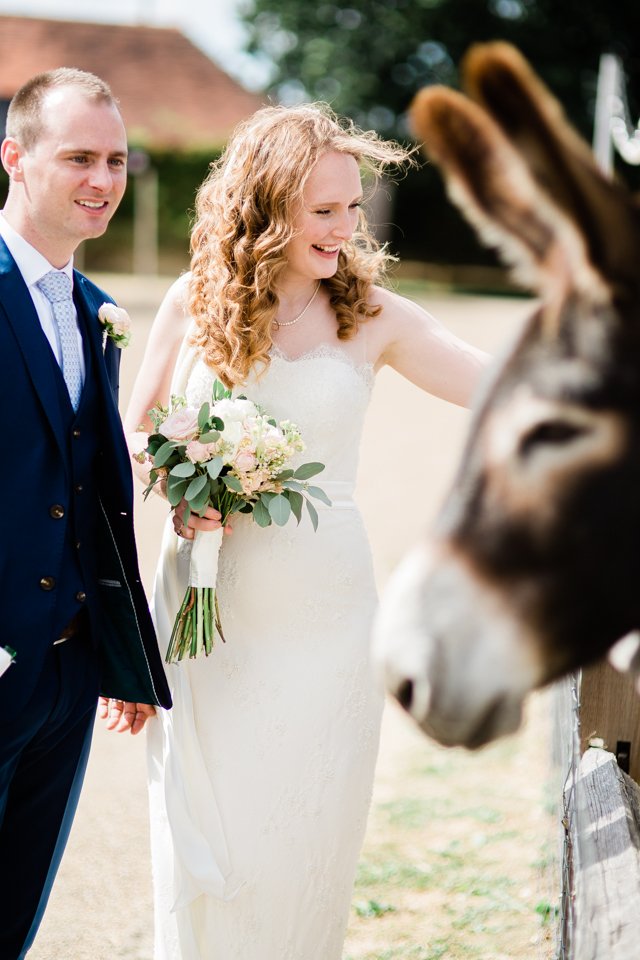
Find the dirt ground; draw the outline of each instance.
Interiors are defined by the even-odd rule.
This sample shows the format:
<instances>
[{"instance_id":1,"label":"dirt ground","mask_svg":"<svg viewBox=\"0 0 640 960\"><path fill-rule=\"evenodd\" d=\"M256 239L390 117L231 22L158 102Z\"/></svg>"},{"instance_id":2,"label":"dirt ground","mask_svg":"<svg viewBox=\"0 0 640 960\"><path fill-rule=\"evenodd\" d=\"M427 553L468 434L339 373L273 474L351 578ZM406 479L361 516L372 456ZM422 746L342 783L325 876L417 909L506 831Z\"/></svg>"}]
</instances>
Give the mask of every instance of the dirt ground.
<instances>
[{"instance_id":1,"label":"dirt ground","mask_svg":"<svg viewBox=\"0 0 640 960\"><path fill-rule=\"evenodd\" d=\"M506 960L549 960L549 934L542 931L535 904L551 902L555 891L542 864L554 843L552 819L543 808L544 785L548 777L549 712L542 697L535 698L523 732L472 757L462 751L445 751L428 742L393 704L386 711L373 808L345 954L348 960L384 960L388 958ZM143 737L115 736L98 727L82 798L69 844L31 960L152 960L152 910L150 882ZM425 528L446 488L464 437L469 413L426 396L392 372L382 371L375 389L364 436L357 496L369 531L380 588L404 551ZM429 296L424 304L455 332L493 352L512 337L531 306L524 299L460 297L443 295ZM142 352L151 318L170 281L116 276L97 278L131 314L134 323L132 344L123 354L122 403L124 408ZM158 500L144 504L139 496L136 518L144 580L150 588L164 507ZM384 881L385 904L379 901L380 873L375 871L392 844L395 859L415 864L414 875L426 875L425 861L449 867L435 884ZM392 474L400 471L420 480L412 495L394 496ZM492 855L477 861L477 877L467 872L482 850ZM469 905L484 904L482 915L469 913Z\"/></svg>"}]
</instances>

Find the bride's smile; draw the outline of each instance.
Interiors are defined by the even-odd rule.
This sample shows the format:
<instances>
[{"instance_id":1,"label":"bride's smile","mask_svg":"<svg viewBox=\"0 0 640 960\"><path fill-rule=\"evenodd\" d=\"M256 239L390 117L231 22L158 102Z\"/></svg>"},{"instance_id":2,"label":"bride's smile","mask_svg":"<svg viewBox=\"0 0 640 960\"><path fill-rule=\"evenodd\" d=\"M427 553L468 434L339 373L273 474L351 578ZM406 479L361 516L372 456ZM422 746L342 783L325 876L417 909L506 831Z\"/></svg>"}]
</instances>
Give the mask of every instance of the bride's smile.
<instances>
[{"instance_id":1,"label":"bride's smile","mask_svg":"<svg viewBox=\"0 0 640 960\"><path fill-rule=\"evenodd\" d=\"M355 157L349 154L332 151L322 155L309 175L304 188L301 205L293 220L294 236L287 246L286 252L288 264L282 279L283 290L290 279L303 277L314 279L328 278L337 271L339 255L345 244L350 241L358 225L362 195L359 167Z\"/></svg>"}]
</instances>

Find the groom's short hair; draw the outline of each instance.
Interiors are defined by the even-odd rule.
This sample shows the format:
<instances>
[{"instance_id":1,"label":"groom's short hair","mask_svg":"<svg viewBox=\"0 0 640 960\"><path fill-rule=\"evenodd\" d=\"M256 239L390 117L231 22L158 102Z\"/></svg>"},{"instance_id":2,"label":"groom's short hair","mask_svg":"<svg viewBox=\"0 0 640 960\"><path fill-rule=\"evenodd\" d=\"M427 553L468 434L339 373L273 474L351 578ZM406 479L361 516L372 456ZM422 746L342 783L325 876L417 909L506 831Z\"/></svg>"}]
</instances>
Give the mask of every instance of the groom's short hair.
<instances>
[{"instance_id":1,"label":"groom's short hair","mask_svg":"<svg viewBox=\"0 0 640 960\"><path fill-rule=\"evenodd\" d=\"M74 68L63 67L41 73L28 80L14 95L9 105L6 126L6 136L13 138L26 150L30 150L38 140L43 128L42 104L47 94L54 88L72 87L84 93L88 99L109 104L118 107L118 103L107 83L92 73Z\"/></svg>"}]
</instances>

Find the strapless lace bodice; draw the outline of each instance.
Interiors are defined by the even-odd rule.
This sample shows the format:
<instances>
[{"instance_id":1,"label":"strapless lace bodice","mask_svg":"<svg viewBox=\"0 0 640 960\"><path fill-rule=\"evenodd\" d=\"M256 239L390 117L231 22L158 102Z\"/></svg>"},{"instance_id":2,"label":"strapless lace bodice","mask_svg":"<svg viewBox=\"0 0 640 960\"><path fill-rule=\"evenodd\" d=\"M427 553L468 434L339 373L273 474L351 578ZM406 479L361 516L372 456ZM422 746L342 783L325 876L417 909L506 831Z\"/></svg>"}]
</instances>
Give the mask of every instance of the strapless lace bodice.
<instances>
[{"instance_id":1,"label":"strapless lace bodice","mask_svg":"<svg viewBox=\"0 0 640 960\"><path fill-rule=\"evenodd\" d=\"M360 437L374 379L372 364L356 365L345 351L333 346L320 346L294 359L290 359L276 349L272 349L270 366L261 376L253 377L241 388L234 390L234 394L243 394L260 405L277 420L290 419L299 426L307 449L298 458L300 462L317 461L325 463L325 470L317 482L336 481L355 482ZM216 372L199 359L191 372L186 392L189 405L198 406L210 399Z\"/></svg>"}]
</instances>

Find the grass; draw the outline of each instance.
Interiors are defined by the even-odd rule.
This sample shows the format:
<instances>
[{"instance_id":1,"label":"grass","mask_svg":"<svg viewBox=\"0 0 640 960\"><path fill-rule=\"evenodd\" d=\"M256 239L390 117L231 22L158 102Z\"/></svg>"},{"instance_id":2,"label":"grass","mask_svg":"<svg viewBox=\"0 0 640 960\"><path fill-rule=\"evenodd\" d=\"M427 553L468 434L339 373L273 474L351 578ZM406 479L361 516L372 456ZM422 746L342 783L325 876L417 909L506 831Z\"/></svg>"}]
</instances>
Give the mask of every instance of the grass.
<instances>
[{"instance_id":1,"label":"grass","mask_svg":"<svg viewBox=\"0 0 640 960\"><path fill-rule=\"evenodd\" d=\"M379 774L366 841L357 874L352 914L343 960L551 960L555 927L556 819L545 810L545 785L548 775L542 716L532 719L522 734L475 754L441 748L399 725L383 752L380 764L387 764L387 776Z\"/></svg>"}]
</instances>

